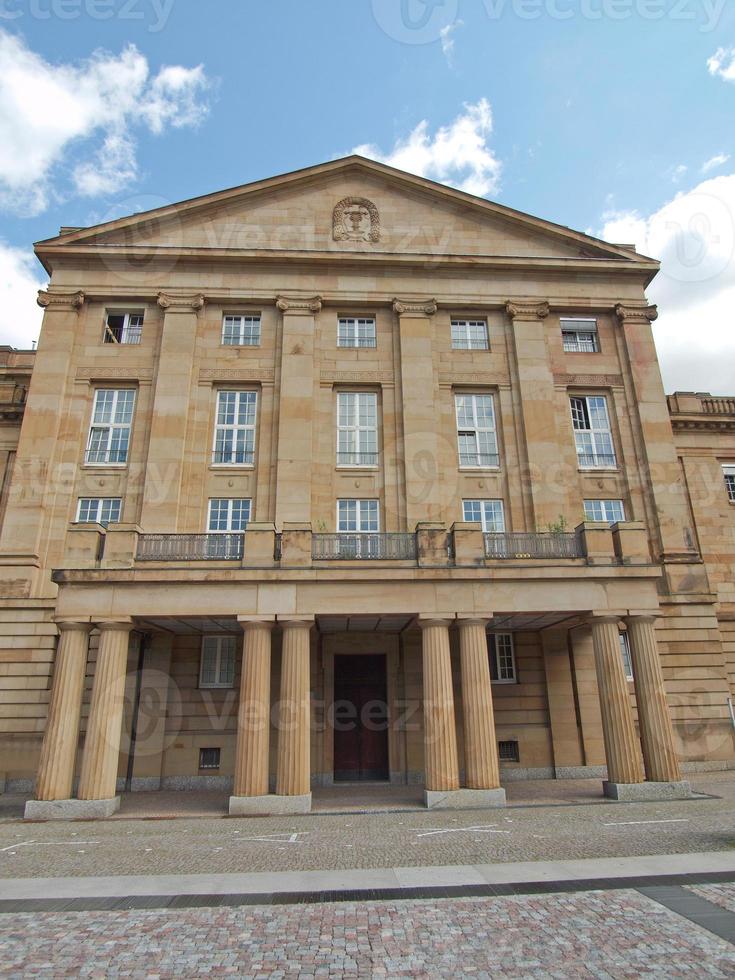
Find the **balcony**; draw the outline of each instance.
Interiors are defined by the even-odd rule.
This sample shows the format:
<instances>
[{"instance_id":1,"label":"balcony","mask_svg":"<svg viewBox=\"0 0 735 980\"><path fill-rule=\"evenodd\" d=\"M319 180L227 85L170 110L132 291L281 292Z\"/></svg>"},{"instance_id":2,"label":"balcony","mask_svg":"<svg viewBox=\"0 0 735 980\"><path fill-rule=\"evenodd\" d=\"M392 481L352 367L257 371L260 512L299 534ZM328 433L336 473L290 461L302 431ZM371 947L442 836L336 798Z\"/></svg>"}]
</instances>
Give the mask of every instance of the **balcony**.
<instances>
[{"instance_id":1,"label":"balcony","mask_svg":"<svg viewBox=\"0 0 735 980\"><path fill-rule=\"evenodd\" d=\"M485 549L485 556L489 559L518 560L535 559L563 559L586 558L586 553L583 536L577 533L559 533L553 532L531 533L512 532L496 533L484 533Z\"/></svg>"},{"instance_id":2,"label":"balcony","mask_svg":"<svg viewBox=\"0 0 735 980\"><path fill-rule=\"evenodd\" d=\"M617 468L617 460L615 454L585 453L577 453L578 466L585 469L604 468Z\"/></svg>"},{"instance_id":3,"label":"balcony","mask_svg":"<svg viewBox=\"0 0 735 980\"><path fill-rule=\"evenodd\" d=\"M208 534L139 534L136 556L136 561L154 561L159 562L182 561L206 561L241 560L244 553L244 535L240 533L212 533Z\"/></svg>"},{"instance_id":4,"label":"balcony","mask_svg":"<svg viewBox=\"0 0 735 980\"><path fill-rule=\"evenodd\" d=\"M417 548L416 535L412 533L337 533L333 534L312 534L312 557L315 561L324 560L382 560L415 561L417 557Z\"/></svg>"}]
</instances>

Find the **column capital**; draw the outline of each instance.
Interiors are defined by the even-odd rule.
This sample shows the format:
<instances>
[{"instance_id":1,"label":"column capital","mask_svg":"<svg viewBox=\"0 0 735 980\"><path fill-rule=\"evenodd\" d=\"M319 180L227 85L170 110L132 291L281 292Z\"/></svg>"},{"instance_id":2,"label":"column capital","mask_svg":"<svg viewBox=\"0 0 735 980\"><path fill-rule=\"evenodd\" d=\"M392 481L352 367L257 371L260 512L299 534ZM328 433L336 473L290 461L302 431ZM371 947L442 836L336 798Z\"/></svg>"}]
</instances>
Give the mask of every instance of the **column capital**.
<instances>
[{"instance_id":1,"label":"column capital","mask_svg":"<svg viewBox=\"0 0 735 980\"><path fill-rule=\"evenodd\" d=\"M323 303L321 296L317 296L309 298L303 298L279 296L276 299L276 307L283 313L300 314L311 313L315 314L321 311Z\"/></svg>"},{"instance_id":2,"label":"column capital","mask_svg":"<svg viewBox=\"0 0 735 980\"><path fill-rule=\"evenodd\" d=\"M396 298L393 302L393 311L400 316L418 316L422 317L434 315L437 311L438 305L435 299L412 301L404 301Z\"/></svg>"},{"instance_id":3,"label":"column capital","mask_svg":"<svg viewBox=\"0 0 735 980\"><path fill-rule=\"evenodd\" d=\"M468 626L480 626L486 629L492 617L489 613L485 616L480 616L469 614L458 613L456 617L457 624L460 628Z\"/></svg>"},{"instance_id":4,"label":"column capital","mask_svg":"<svg viewBox=\"0 0 735 980\"><path fill-rule=\"evenodd\" d=\"M78 620L62 618L57 620L55 617L54 622L59 632L79 630L89 633L92 629L94 624L90 621Z\"/></svg>"},{"instance_id":5,"label":"column capital","mask_svg":"<svg viewBox=\"0 0 735 980\"><path fill-rule=\"evenodd\" d=\"M93 624L100 632L105 631L123 631L132 632L136 627L132 619L116 619L112 620L101 620L97 621Z\"/></svg>"},{"instance_id":6,"label":"column capital","mask_svg":"<svg viewBox=\"0 0 735 980\"><path fill-rule=\"evenodd\" d=\"M587 625L591 626L608 624L614 624L619 628L621 622L625 617L625 613L603 612L590 614L587 620Z\"/></svg>"},{"instance_id":7,"label":"column capital","mask_svg":"<svg viewBox=\"0 0 735 980\"><path fill-rule=\"evenodd\" d=\"M656 305L636 306L628 306L621 304L617 304L615 308L615 312L621 323L626 322L652 323L658 319L658 308Z\"/></svg>"},{"instance_id":8,"label":"column capital","mask_svg":"<svg viewBox=\"0 0 735 980\"><path fill-rule=\"evenodd\" d=\"M506 311L513 320L530 320L543 319L547 318L550 312L549 304L547 301L537 302L511 301L506 302Z\"/></svg>"},{"instance_id":9,"label":"column capital","mask_svg":"<svg viewBox=\"0 0 735 980\"><path fill-rule=\"evenodd\" d=\"M273 629L276 623L276 619L275 615L267 616L242 616L238 615L237 620L239 625L243 631L261 629L269 631Z\"/></svg>"},{"instance_id":10,"label":"column capital","mask_svg":"<svg viewBox=\"0 0 735 980\"><path fill-rule=\"evenodd\" d=\"M637 623L642 623L654 624L657 620L661 618L661 614L657 612L639 612L631 611L623 618L626 624Z\"/></svg>"},{"instance_id":11,"label":"column capital","mask_svg":"<svg viewBox=\"0 0 735 980\"><path fill-rule=\"evenodd\" d=\"M78 291L71 293L59 293L42 290L39 290L37 300L38 305L45 309L49 308L61 311L78 311L83 305L86 297L82 291Z\"/></svg>"},{"instance_id":12,"label":"column capital","mask_svg":"<svg viewBox=\"0 0 735 980\"><path fill-rule=\"evenodd\" d=\"M277 617L278 624L282 627L289 626L290 627L310 629L311 627L315 625L315 616L313 615L309 616L297 615L290 616L286 615L282 617L280 616Z\"/></svg>"},{"instance_id":13,"label":"column capital","mask_svg":"<svg viewBox=\"0 0 735 980\"><path fill-rule=\"evenodd\" d=\"M449 629L455 620L454 614L450 613L435 613L433 614L419 614L416 618L416 622L421 630L432 627L443 627Z\"/></svg>"},{"instance_id":14,"label":"column capital","mask_svg":"<svg viewBox=\"0 0 735 980\"><path fill-rule=\"evenodd\" d=\"M166 313L170 312L179 313L198 313L205 307L205 297L202 293L178 295L164 292L159 292L157 299L158 306Z\"/></svg>"}]
</instances>

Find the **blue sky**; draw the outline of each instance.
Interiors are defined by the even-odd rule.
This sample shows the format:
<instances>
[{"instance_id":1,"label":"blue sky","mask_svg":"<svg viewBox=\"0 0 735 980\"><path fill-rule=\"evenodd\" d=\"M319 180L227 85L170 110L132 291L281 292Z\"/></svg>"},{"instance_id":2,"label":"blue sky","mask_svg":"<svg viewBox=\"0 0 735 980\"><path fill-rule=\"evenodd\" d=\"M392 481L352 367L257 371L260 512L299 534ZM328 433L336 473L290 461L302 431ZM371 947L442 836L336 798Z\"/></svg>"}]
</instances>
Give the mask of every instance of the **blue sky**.
<instances>
[{"instance_id":1,"label":"blue sky","mask_svg":"<svg viewBox=\"0 0 735 980\"><path fill-rule=\"evenodd\" d=\"M667 387L735 389L735 371L723 374L722 351L734 352L730 310L735 281L732 247L735 237L735 5L716 0L392 0L270 0L219 0L215 5L185 0L0 0L0 59L12 68L0 81L0 289L7 294L0 317L0 343L26 344L38 329L31 288L44 280L41 269L25 260L32 241L56 234L60 225L81 225L320 162L362 147L375 156L480 193L516 208L664 255L666 274L651 292L663 311L657 329ZM700 352L692 363L690 324L697 324Z\"/></svg>"}]
</instances>

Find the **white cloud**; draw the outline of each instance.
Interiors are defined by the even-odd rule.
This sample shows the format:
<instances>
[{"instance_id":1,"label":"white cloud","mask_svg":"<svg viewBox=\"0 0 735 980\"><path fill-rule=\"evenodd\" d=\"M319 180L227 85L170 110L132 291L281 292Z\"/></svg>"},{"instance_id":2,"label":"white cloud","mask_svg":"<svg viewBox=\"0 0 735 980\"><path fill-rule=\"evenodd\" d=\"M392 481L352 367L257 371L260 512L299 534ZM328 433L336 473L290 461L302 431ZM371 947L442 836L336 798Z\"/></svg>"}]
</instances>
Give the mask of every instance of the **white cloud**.
<instances>
[{"instance_id":1,"label":"white cloud","mask_svg":"<svg viewBox=\"0 0 735 980\"><path fill-rule=\"evenodd\" d=\"M635 212L610 212L603 216L604 224L600 237L612 242L634 242L642 253L662 259L662 270L647 291L651 300L659 305L660 315L655 331L666 390L699 390L732 395L735 391L735 332L732 313L735 302L735 174L709 179L687 192L683 192L650 216Z\"/></svg>"},{"instance_id":2,"label":"white cloud","mask_svg":"<svg viewBox=\"0 0 735 980\"><path fill-rule=\"evenodd\" d=\"M680 165L675 167L672 174L672 182L677 183L681 181L688 171L688 167L685 165Z\"/></svg>"},{"instance_id":3,"label":"white cloud","mask_svg":"<svg viewBox=\"0 0 735 980\"><path fill-rule=\"evenodd\" d=\"M704 163L701 168L701 173L705 175L720 167L725 165L730 159L730 155L722 153L720 153Z\"/></svg>"},{"instance_id":4,"label":"white cloud","mask_svg":"<svg viewBox=\"0 0 735 980\"><path fill-rule=\"evenodd\" d=\"M81 195L108 194L132 182L137 175L135 128L143 127L158 135L168 127L196 126L207 114L206 93L209 83L201 65L190 69L179 66L163 66L153 78L146 57L130 44L118 56L100 50L81 63L52 64L28 47L23 40L0 29L0 63L4 64L0 79L0 205L22 214L36 215L46 208L51 198L65 193L65 175L73 151L77 164L71 171L72 188Z\"/></svg>"},{"instance_id":5,"label":"white cloud","mask_svg":"<svg viewBox=\"0 0 735 980\"><path fill-rule=\"evenodd\" d=\"M707 66L710 74L729 82L735 82L735 48L730 49L720 48L713 56L708 59Z\"/></svg>"},{"instance_id":6,"label":"white cloud","mask_svg":"<svg viewBox=\"0 0 735 980\"><path fill-rule=\"evenodd\" d=\"M465 104L462 111L450 125L439 128L432 136L427 120L421 121L406 138L397 141L391 152L385 153L375 145L367 144L356 147L352 152L381 161L397 168L451 185L469 193L482 196L497 192L502 166L487 144L493 128L492 110L489 102L484 98L474 104Z\"/></svg>"},{"instance_id":7,"label":"white cloud","mask_svg":"<svg viewBox=\"0 0 735 980\"><path fill-rule=\"evenodd\" d=\"M32 253L11 246L0 240L0 344L29 349L34 341L38 338L42 317L42 310L36 305L36 292L46 284L41 268Z\"/></svg>"},{"instance_id":8,"label":"white cloud","mask_svg":"<svg viewBox=\"0 0 735 980\"><path fill-rule=\"evenodd\" d=\"M443 54L450 68L453 67L453 57L455 45L455 40L452 36L456 30L464 26L463 20L458 20L453 23L447 25L440 30L440 38Z\"/></svg>"}]
</instances>

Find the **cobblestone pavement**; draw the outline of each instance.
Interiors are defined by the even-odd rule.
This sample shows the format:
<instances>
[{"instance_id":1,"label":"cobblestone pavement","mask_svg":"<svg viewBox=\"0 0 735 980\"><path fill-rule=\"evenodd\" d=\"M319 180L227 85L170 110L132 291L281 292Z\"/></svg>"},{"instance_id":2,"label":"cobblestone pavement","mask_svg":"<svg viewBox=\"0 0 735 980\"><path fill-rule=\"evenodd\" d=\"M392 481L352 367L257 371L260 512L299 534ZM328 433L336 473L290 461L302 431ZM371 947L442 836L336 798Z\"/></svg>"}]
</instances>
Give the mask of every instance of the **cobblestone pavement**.
<instances>
[{"instance_id":1,"label":"cobblestone pavement","mask_svg":"<svg viewBox=\"0 0 735 980\"><path fill-rule=\"evenodd\" d=\"M708 901L713 903L735 914L735 885L729 884L706 884L708 885L686 886L687 890L691 891Z\"/></svg>"},{"instance_id":2,"label":"cobblestone pavement","mask_svg":"<svg viewBox=\"0 0 735 980\"><path fill-rule=\"evenodd\" d=\"M592 806L512 807L500 810L430 811L266 818L90 821L67 823L25 823L13 820L0 823L0 878L23 877L219 873L448 865L722 851L735 847L735 773L724 773L697 780L697 790L718 794L719 798L648 804L604 803Z\"/></svg>"},{"instance_id":3,"label":"cobblestone pavement","mask_svg":"<svg viewBox=\"0 0 735 980\"><path fill-rule=\"evenodd\" d=\"M0 975L4 977L106 977L157 978L232 975L254 977L455 977L562 978L685 977L732 978L735 974L735 947L632 890L502 898L269 906L158 911L16 914L0 918Z\"/></svg>"}]
</instances>

